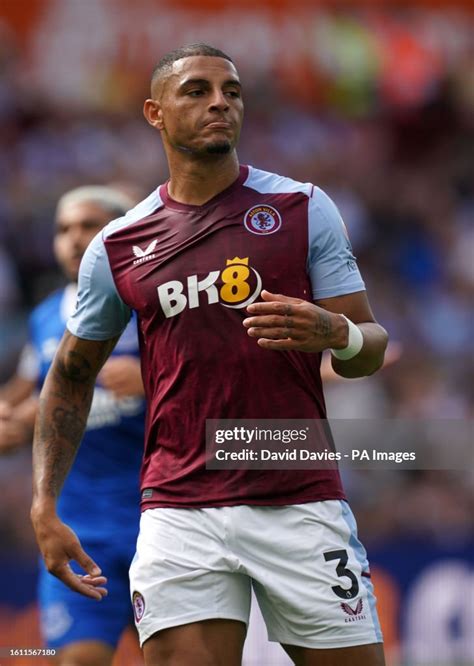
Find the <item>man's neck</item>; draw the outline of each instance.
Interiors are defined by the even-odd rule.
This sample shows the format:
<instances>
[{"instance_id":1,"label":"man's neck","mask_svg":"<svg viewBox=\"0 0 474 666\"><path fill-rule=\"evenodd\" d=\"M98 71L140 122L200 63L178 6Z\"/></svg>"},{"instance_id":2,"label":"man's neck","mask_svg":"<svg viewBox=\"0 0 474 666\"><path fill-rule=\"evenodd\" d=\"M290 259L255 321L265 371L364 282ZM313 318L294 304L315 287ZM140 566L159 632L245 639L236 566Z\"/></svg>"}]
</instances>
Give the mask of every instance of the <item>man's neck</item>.
<instances>
[{"instance_id":1,"label":"man's neck","mask_svg":"<svg viewBox=\"0 0 474 666\"><path fill-rule=\"evenodd\" d=\"M170 180L168 186L168 194L177 202L189 205L203 205L232 184L239 177L239 164L237 156L234 150L231 154L206 160L193 161L189 160L170 160L169 166L170 170Z\"/></svg>"}]
</instances>

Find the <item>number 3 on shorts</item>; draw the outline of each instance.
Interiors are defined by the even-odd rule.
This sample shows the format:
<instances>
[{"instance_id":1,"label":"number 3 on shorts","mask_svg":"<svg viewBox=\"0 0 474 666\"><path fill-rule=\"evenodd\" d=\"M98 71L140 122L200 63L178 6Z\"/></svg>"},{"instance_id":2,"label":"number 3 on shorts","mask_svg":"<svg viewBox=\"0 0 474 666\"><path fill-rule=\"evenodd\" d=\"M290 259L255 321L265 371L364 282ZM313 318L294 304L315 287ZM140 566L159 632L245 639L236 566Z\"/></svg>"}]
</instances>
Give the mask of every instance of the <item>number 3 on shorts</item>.
<instances>
[{"instance_id":1,"label":"number 3 on shorts","mask_svg":"<svg viewBox=\"0 0 474 666\"><path fill-rule=\"evenodd\" d=\"M347 550L339 550L329 551L324 553L324 557L327 562L334 560L338 560L338 563L336 567L336 572L339 577L344 577L349 578L353 585L348 590L338 585L332 587L333 592L341 599L353 599L359 594L359 583L354 573L350 570L346 568L348 561L348 557Z\"/></svg>"}]
</instances>

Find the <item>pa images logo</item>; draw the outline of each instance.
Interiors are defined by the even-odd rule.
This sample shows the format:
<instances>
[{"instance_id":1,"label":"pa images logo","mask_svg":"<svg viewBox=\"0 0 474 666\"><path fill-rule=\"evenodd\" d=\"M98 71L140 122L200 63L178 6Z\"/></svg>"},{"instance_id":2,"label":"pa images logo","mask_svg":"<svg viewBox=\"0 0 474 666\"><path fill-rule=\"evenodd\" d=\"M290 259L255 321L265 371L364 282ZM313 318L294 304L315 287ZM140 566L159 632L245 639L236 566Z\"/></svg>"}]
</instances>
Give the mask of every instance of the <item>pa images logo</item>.
<instances>
[{"instance_id":1,"label":"pa images logo","mask_svg":"<svg viewBox=\"0 0 474 666\"><path fill-rule=\"evenodd\" d=\"M258 206L254 206L247 211L244 217L244 225L249 232L258 235L268 235L274 233L280 229L282 224L282 219L280 213L273 206L267 205L260 205Z\"/></svg>"}]
</instances>

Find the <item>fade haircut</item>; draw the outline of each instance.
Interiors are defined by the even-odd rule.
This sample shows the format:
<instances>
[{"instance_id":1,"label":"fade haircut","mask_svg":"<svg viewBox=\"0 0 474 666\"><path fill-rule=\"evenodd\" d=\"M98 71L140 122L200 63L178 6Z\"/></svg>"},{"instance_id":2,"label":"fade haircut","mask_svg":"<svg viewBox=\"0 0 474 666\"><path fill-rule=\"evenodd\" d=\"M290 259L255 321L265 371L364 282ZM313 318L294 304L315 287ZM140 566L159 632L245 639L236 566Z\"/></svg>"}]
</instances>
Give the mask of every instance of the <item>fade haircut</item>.
<instances>
[{"instance_id":1,"label":"fade haircut","mask_svg":"<svg viewBox=\"0 0 474 666\"><path fill-rule=\"evenodd\" d=\"M171 71L174 62L183 58L198 56L206 56L224 58L233 64L233 60L221 50L204 43L196 43L190 45L178 48L170 52L161 58L153 70L151 80L151 86L152 92L156 82Z\"/></svg>"}]
</instances>

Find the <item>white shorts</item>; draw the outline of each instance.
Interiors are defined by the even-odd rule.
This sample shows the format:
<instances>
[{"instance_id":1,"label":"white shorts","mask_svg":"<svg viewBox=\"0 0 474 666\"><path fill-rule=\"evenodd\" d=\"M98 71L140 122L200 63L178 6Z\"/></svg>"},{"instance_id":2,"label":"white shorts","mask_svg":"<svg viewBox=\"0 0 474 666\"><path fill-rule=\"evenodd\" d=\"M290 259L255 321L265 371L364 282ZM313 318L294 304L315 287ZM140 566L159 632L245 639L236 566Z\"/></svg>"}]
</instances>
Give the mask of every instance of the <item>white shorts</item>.
<instances>
[{"instance_id":1,"label":"white shorts","mask_svg":"<svg viewBox=\"0 0 474 666\"><path fill-rule=\"evenodd\" d=\"M141 645L156 632L163 629L203 620L221 618L238 620L248 624L252 585L266 625L269 640L309 648L337 648L382 642L365 550L357 538L355 520L347 502L332 500L281 507L240 506L199 509L151 508L142 514L136 552L130 570L131 596Z\"/></svg>"}]
</instances>

